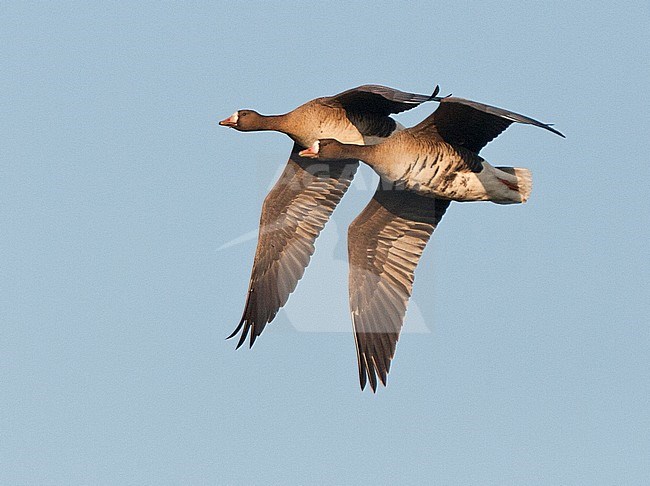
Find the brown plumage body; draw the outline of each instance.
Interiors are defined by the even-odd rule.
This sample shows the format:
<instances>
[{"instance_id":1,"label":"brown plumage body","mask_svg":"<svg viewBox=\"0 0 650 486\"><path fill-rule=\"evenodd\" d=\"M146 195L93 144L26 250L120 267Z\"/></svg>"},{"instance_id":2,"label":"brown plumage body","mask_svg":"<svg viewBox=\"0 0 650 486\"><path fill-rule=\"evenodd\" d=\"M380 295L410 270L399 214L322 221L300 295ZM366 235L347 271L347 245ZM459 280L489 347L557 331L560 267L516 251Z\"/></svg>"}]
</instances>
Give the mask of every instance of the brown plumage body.
<instances>
[{"instance_id":1,"label":"brown plumage body","mask_svg":"<svg viewBox=\"0 0 650 486\"><path fill-rule=\"evenodd\" d=\"M397 189L408 190L424 196L463 202L468 201L491 201L503 204L523 202L528 198L531 186L529 171L525 169L506 168L500 169L492 166L477 154L461 146L455 146L436 136L423 136L419 130L412 128L397 132L380 144L369 146L352 146L324 140L319 143L319 159L327 160L331 157L344 157L361 160L371 166L384 180L389 182Z\"/></svg>"},{"instance_id":2,"label":"brown plumage body","mask_svg":"<svg viewBox=\"0 0 650 486\"><path fill-rule=\"evenodd\" d=\"M364 156L369 160L362 159L374 168L380 176L393 182L396 186L422 194L453 200L460 200L472 195L467 193L469 179L473 174L482 170L484 161L481 157L461 147L455 147L441 140L418 137L406 129L403 134L396 134L384 144L376 146L377 150L364 152Z\"/></svg>"}]
</instances>

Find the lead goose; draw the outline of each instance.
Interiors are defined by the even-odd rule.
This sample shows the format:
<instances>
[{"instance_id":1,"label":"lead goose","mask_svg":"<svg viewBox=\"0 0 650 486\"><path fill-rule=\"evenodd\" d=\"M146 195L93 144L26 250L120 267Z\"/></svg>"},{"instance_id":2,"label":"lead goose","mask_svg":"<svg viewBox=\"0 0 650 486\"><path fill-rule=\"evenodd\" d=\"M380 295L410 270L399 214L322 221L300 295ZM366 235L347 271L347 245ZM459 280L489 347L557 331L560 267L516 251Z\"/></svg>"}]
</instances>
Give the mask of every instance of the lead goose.
<instances>
[{"instance_id":1,"label":"lead goose","mask_svg":"<svg viewBox=\"0 0 650 486\"><path fill-rule=\"evenodd\" d=\"M265 116L251 110L239 110L219 124L241 131L254 131L271 130L285 133L295 142L283 174L264 200L261 214L259 235L245 307L241 320L229 339L241 331L238 349L250 334L250 347L268 323L272 321L295 288L314 252L314 242L350 184L358 167L358 161L345 158L327 161L327 166L298 156L298 152L321 138L331 138L350 144L370 144L379 142L401 128L389 115L411 109L434 98L438 92L438 86L432 95L413 94L378 85L364 85L333 96L314 99L283 115Z\"/></svg>"},{"instance_id":2,"label":"lead goose","mask_svg":"<svg viewBox=\"0 0 650 486\"><path fill-rule=\"evenodd\" d=\"M378 379L384 386L402 326L414 279L414 271L427 242L452 200L461 201L488 200L504 204L524 202L530 193L531 183L530 172L526 169L494 168L478 155L481 149L514 122L538 126L564 137L561 133L545 124L519 114L460 98L435 98L440 104L436 111L416 126L396 133L379 145L364 147L342 144L333 140L322 140L300 152L301 156L314 159L353 158L368 163L380 176L379 186L371 201L350 226L348 231L349 275L349 297L358 359L360 386L364 388L368 379L374 393Z\"/></svg>"}]
</instances>

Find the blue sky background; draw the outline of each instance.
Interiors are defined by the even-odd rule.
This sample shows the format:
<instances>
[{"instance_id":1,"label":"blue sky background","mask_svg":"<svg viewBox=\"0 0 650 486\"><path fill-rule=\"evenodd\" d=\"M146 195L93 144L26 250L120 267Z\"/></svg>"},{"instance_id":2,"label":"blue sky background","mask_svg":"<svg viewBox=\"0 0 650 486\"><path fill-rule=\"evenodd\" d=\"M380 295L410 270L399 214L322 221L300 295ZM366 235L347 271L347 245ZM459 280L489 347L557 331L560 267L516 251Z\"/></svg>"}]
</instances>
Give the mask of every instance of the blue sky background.
<instances>
[{"instance_id":1,"label":"blue sky background","mask_svg":"<svg viewBox=\"0 0 650 486\"><path fill-rule=\"evenodd\" d=\"M647 2L475 2L279 3L275 2L149 3L48 3L4 2L0 4L0 414L0 484L648 484L650 480L650 297L648 164L650 9ZM225 340L241 316L256 239L223 248L231 240L256 229L263 197L286 159L292 142L278 133L243 134L217 126L217 121L240 107L281 114L310 99L367 83L378 83L425 94L434 89L511 109L556 125L568 139L531 127L513 126L482 152L492 164L530 167L534 175L533 195L526 205L456 204L448 210L418 268L413 299L418 311L409 313L386 390L360 393L347 305L346 227L371 197L375 176L364 168L321 237L313 262L289 303L250 351ZM436 107L431 103L398 117L406 125L416 124Z\"/></svg>"}]
</instances>

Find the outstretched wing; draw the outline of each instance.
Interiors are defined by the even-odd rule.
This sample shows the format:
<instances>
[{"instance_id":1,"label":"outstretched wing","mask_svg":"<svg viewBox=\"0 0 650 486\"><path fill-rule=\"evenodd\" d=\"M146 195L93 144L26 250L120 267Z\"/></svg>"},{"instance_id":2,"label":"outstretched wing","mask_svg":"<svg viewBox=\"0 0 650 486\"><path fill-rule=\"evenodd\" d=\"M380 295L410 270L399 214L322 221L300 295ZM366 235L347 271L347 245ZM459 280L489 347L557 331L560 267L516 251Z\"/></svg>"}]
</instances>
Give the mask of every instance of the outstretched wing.
<instances>
[{"instance_id":1,"label":"outstretched wing","mask_svg":"<svg viewBox=\"0 0 650 486\"><path fill-rule=\"evenodd\" d=\"M298 155L299 147L295 143L283 174L263 202L258 241L243 317L229 339L241 331L237 349L243 344L250 333L250 347L267 324L272 321L281 307L286 303L289 296L295 289L307 266L314 251L314 243L338 203L348 188L358 167L358 160L337 160L324 162L319 160L302 158Z\"/></svg>"},{"instance_id":2,"label":"outstretched wing","mask_svg":"<svg viewBox=\"0 0 650 486\"><path fill-rule=\"evenodd\" d=\"M414 271L429 238L449 205L449 201L425 197L408 191L382 190L382 181L370 202L348 228L348 248L350 268L349 279L349 297L357 350L360 385L363 390L368 377L372 391L376 390L377 376L384 386L402 326L414 279Z\"/></svg>"},{"instance_id":3,"label":"outstretched wing","mask_svg":"<svg viewBox=\"0 0 650 486\"><path fill-rule=\"evenodd\" d=\"M543 128L563 137L564 135L550 126L526 116L492 106L456 97L436 98L441 103L436 111L416 126L414 130L437 133L443 140L450 144L464 147L477 153L488 143L495 138L514 122L529 124Z\"/></svg>"},{"instance_id":4,"label":"outstretched wing","mask_svg":"<svg viewBox=\"0 0 650 486\"><path fill-rule=\"evenodd\" d=\"M437 87L432 95L425 95L410 93L379 85L364 85L343 92L326 99L330 102L338 103L348 111L355 112L368 112L380 115L387 116L394 113L399 113L413 108L424 102L432 100L440 89Z\"/></svg>"}]
</instances>

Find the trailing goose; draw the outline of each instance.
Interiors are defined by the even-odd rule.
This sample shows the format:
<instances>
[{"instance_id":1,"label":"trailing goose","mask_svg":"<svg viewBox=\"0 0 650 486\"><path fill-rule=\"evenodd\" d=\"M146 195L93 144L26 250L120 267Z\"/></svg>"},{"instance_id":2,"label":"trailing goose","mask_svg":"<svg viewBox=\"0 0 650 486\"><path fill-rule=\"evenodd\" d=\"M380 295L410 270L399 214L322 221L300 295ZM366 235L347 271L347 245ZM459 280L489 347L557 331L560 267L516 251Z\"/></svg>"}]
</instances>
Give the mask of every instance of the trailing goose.
<instances>
[{"instance_id":1,"label":"trailing goose","mask_svg":"<svg viewBox=\"0 0 650 486\"><path fill-rule=\"evenodd\" d=\"M358 167L358 160L330 159L324 167L322 162L315 162L298 156L298 152L322 138L335 139L344 143L361 145L377 143L402 128L390 115L408 110L436 97L438 88L430 95L413 94L378 85L363 85L332 96L314 99L283 115L264 116L252 110L239 110L218 124L240 131L254 131L271 130L287 134L294 142L287 164L280 178L264 200L260 222L259 236L243 315L231 338L241 331L237 349L250 337L250 347L268 323L272 321L295 288L314 252L314 243L336 206L348 188Z\"/></svg>"},{"instance_id":2,"label":"trailing goose","mask_svg":"<svg viewBox=\"0 0 650 486\"><path fill-rule=\"evenodd\" d=\"M519 114L460 98L435 98L440 104L436 111L418 125L396 133L380 144L366 147L344 144L334 140L320 140L298 154L304 157L323 160L349 158L358 159L370 165L380 176L379 186L371 201L350 226L348 231L349 275L349 296L358 360L360 385L363 390L368 379L374 392L379 380L384 386L402 326L414 279L414 271L426 244L451 201L491 201L502 204L525 202L531 191L531 177L528 169L493 167L477 154L481 149L514 122L534 125L565 137L549 125Z\"/></svg>"}]
</instances>

